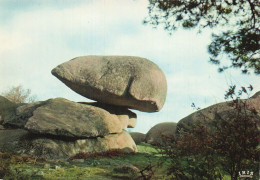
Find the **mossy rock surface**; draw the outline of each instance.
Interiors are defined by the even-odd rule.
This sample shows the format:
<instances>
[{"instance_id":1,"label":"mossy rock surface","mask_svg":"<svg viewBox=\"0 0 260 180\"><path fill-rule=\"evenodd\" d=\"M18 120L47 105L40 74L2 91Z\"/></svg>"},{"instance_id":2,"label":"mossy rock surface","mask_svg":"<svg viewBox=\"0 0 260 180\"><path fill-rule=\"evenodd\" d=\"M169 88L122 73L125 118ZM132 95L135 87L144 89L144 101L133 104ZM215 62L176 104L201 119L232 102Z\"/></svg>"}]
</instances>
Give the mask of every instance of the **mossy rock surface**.
<instances>
[{"instance_id":1,"label":"mossy rock surface","mask_svg":"<svg viewBox=\"0 0 260 180\"><path fill-rule=\"evenodd\" d=\"M48 100L46 101L42 101L31 103L25 104L21 104L14 107L12 113L9 113L7 117L6 115L3 120L3 124L6 126L9 126L17 128L24 128L25 124L28 122L29 118L33 116L33 112L38 108L41 106L42 106L48 102Z\"/></svg>"},{"instance_id":2,"label":"mossy rock surface","mask_svg":"<svg viewBox=\"0 0 260 180\"><path fill-rule=\"evenodd\" d=\"M120 152L133 153L138 151L136 146L130 135L125 131L124 131L119 134L112 134L107 136L94 138L78 139L65 139L50 137L41 136L29 133L28 131L21 129L10 129L8 130L0 130L0 152L9 152L15 154L24 154L39 158L48 159L66 159L79 153L84 152L89 154L93 154L98 153L107 152L111 150L117 150Z\"/></svg>"},{"instance_id":3,"label":"mossy rock surface","mask_svg":"<svg viewBox=\"0 0 260 180\"><path fill-rule=\"evenodd\" d=\"M0 124L3 124L4 123L4 119L11 117L15 114L15 111L18 106L20 106L20 104L17 104L10 101L6 98L2 96L0 96Z\"/></svg>"},{"instance_id":4,"label":"mossy rock surface","mask_svg":"<svg viewBox=\"0 0 260 180\"><path fill-rule=\"evenodd\" d=\"M27 130L33 133L50 135L66 137L83 138L96 137L103 137L110 134L113 134L122 132L122 126L117 116L111 114L107 111L98 107L93 106L84 104L77 103L63 98L57 98L49 100L44 104L33 111L33 116L29 118L25 126Z\"/></svg>"}]
</instances>

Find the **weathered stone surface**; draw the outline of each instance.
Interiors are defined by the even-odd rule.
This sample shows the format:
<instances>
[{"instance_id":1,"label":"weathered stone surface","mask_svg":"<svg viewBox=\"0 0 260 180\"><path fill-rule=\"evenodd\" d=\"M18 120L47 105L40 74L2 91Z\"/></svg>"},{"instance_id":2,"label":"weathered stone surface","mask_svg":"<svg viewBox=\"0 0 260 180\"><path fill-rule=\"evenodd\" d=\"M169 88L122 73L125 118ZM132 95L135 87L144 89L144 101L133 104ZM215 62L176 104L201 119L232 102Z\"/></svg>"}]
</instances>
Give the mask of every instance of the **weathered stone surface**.
<instances>
[{"instance_id":1,"label":"weathered stone surface","mask_svg":"<svg viewBox=\"0 0 260 180\"><path fill-rule=\"evenodd\" d=\"M2 96L0 96L0 124L2 124L3 123L5 118L7 118L11 115L14 114L16 109L19 105L19 104L14 103L10 101L6 98Z\"/></svg>"},{"instance_id":2,"label":"weathered stone surface","mask_svg":"<svg viewBox=\"0 0 260 180\"><path fill-rule=\"evenodd\" d=\"M4 118L4 122L2 123L6 126L9 126L23 128L27 122L29 118L33 116L33 112L39 107L43 105L49 101L39 101L41 102L36 102L28 104L21 105L15 109L12 113L8 113L10 114Z\"/></svg>"},{"instance_id":3,"label":"weathered stone surface","mask_svg":"<svg viewBox=\"0 0 260 180\"><path fill-rule=\"evenodd\" d=\"M33 112L33 116L29 118L25 126L26 129L33 133L40 134L46 134L58 136L75 137L84 138L89 137L93 137L104 136L113 133L121 133L122 129L120 122L116 116L111 114L103 109L89 105L85 105L67 100L63 98L57 98L46 101L46 104L39 107Z\"/></svg>"},{"instance_id":4,"label":"weathered stone surface","mask_svg":"<svg viewBox=\"0 0 260 180\"><path fill-rule=\"evenodd\" d=\"M232 104L232 100L228 102L224 102L216 104L213 105L195 112L180 120L177 124L177 134L181 131L189 131L194 124L196 124L200 123L210 127L213 120L230 119L235 118L235 114L239 111L234 109L234 104ZM260 105L259 102L260 99L259 96L253 96L253 97L247 100L242 100L238 101L237 106L242 107L243 107L245 102L246 106L246 109L242 108L240 114L241 112L241 115L245 114L245 112L247 112L247 116L254 116L259 119L259 123L260 121L260 109L258 105ZM254 108L258 114L258 116L251 113L251 108Z\"/></svg>"},{"instance_id":5,"label":"weathered stone surface","mask_svg":"<svg viewBox=\"0 0 260 180\"><path fill-rule=\"evenodd\" d=\"M164 123L160 123L154 126L147 132L145 140L148 143L154 145L162 145L166 139L167 138L174 138L175 136L176 129L177 123L173 122L162 122Z\"/></svg>"},{"instance_id":6,"label":"weathered stone surface","mask_svg":"<svg viewBox=\"0 0 260 180\"><path fill-rule=\"evenodd\" d=\"M259 114L260 112L260 91L256 92L248 101L248 105L252 108L254 108Z\"/></svg>"},{"instance_id":7,"label":"weathered stone surface","mask_svg":"<svg viewBox=\"0 0 260 180\"><path fill-rule=\"evenodd\" d=\"M145 142L145 140L146 134L145 134L138 132L131 132L130 134L133 139L137 145L138 144L144 142Z\"/></svg>"},{"instance_id":8,"label":"weathered stone surface","mask_svg":"<svg viewBox=\"0 0 260 180\"><path fill-rule=\"evenodd\" d=\"M128 122L128 124L127 128L134 128L136 126L137 120L136 118L130 118Z\"/></svg>"},{"instance_id":9,"label":"weathered stone surface","mask_svg":"<svg viewBox=\"0 0 260 180\"><path fill-rule=\"evenodd\" d=\"M260 98L260 91L256 92L251 98L253 99L256 98Z\"/></svg>"},{"instance_id":10,"label":"weathered stone surface","mask_svg":"<svg viewBox=\"0 0 260 180\"><path fill-rule=\"evenodd\" d=\"M109 149L118 149L123 151L121 152L125 152L129 153L132 152L136 152L138 151L135 143L129 134L125 131L124 131L120 134L114 134L106 136L104 140L106 142L108 150Z\"/></svg>"},{"instance_id":11,"label":"weathered stone surface","mask_svg":"<svg viewBox=\"0 0 260 180\"><path fill-rule=\"evenodd\" d=\"M41 157L58 159L61 158L68 158L77 154L80 152L85 152L91 154L110 151L111 150L119 150L122 152L137 152L136 146L130 135L124 131L119 134L114 134L103 137L93 138L81 139L73 141L56 140L48 138L36 138L31 141L31 145L34 149L30 148L26 153L30 155Z\"/></svg>"},{"instance_id":12,"label":"weathered stone surface","mask_svg":"<svg viewBox=\"0 0 260 180\"><path fill-rule=\"evenodd\" d=\"M5 110L9 110L9 108L17 107L18 105L17 104L10 101L6 98L2 96L0 96L0 113L4 112Z\"/></svg>"},{"instance_id":13,"label":"weathered stone surface","mask_svg":"<svg viewBox=\"0 0 260 180\"><path fill-rule=\"evenodd\" d=\"M88 98L104 103L128 107L142 111L149 112L154 112L159 111L163 106L166 98L167 84L166 79L164 74L156 64L144 58L127 56L86 56L82 57L78 57L62 64L52 70L52 74L59 79L74 91Z\"/></svg>"},{"instance_id":14,"label":"weathered stone surface","mask_svg":"<svg viewBox=\"0 0 260 180\"><path fill-rule=\"evenodd\" d=\"M137 115L133 112L131 111L126 107L124 107L112 105L96 102L81 102L79 103L89 105L101 108L107 111L111 114L116 115L121 123L122 127L122 129L130 128L134 128L136 124Z\"/></svg>"},{"instance_id":15,"label":"weathered stone surface","mask_svg":"<svg viewBox=\"0 0 260 180\"><path fill-rule=\"evenodd\" d=\"M0 152L7 152L17 154L23 154L24 151L22 149L20 145L20 144L28 134L29 133L25 130L21 129L14 129L10 130L4 129L6 130L0 130Z\"/></svg>"},{"instance_id":16,"label":"weathered stone surface","mask_svg":"<svg viewBox=\"0 0 260 180\"><path fill-rule=\"evenodd\" d=\"M85 152L91 154L109 151L110 150L119 150L123 152L137 152L136 146L130 135L124 131L119 134L114 134L103 137L80 139L79 140L59 139L48 138L43 136L36 136L31 134L24 130L18 129L12 130L0 130L0 152L8 152L16 154L24 154L40 158L55 159L68 158L77 154L80 152Z\"/></svg>"},{"instance_id":17,"label":"weathered stone surface","mask_svg":"<svg viewBox=\"0 0 260 180\"><path fill-rule=\"evenodd\" d=\"M207 125L209 125L210 124L212 120L216 119L216 115L221 112L228 111L232 110L232 107L230 106L225 102L223 103L219 103L206 108L195 112L180 120L177 124L177 131L176 133L178 134L180 130L187 131L189 131L191 127L192 126L197 123L201 123Z\"/></svg>"}]
</instances>

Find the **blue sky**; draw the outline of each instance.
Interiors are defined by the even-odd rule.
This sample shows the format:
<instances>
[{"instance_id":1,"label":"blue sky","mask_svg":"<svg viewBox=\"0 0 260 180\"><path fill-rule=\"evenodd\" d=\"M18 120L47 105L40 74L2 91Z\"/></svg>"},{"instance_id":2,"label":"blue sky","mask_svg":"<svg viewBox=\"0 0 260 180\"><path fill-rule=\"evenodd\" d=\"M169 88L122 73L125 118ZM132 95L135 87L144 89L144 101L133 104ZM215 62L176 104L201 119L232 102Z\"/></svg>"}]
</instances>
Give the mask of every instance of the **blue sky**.
<instances>
[{"instance_id":1,"label":"blue sky","mask_svg":"<svg viewBox=\"0 0 260 180\"><path fill-rule=\"evenodd\" d=\"M252 93L260 90L260 78L254 75L241 75L239 71L233 69L219 75L216 66L208 63L209 56L207 52L207 45L210 41L210 30L204 30L201 35L195 31L185 31L180 29L171 36L161 28L155 29L148 25L143 25L142 22L147 15L147 8L148 2L144 0L90 0L86 1L60 0L0 0L0 83L0 93L12 86L21 85L32 90L33 94L37 95L39 101L57 97L63 97L75 101L88 101L87 99L75 93L57 79L51 75L51 70L59 64L78 56L89 55L130 55L148 58L159 66L167 76L168 90L166 102L162 110L157 113L148 113L136 111L138 118L136 127L132 131L146 132L157 123L169 121L175 122L195 111L190 107L193 102L198 106L203 108L216 103L224 101L224 94L229 85L246 86L252 84L255 89Z\"/></svg>"}]
</instances>

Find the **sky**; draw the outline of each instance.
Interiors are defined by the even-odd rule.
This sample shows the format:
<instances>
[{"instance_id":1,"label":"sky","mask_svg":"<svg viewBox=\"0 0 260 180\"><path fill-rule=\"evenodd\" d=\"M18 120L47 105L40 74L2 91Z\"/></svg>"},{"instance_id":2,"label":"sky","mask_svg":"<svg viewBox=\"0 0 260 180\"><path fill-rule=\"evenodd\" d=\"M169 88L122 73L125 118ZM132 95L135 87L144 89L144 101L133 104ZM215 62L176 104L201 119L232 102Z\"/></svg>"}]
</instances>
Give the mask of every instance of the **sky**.
<instances>
[{"instance_id":1,"label":"sky","mask_svg":"<svg viewBox=\"0 0 260 180\"><path fill-rule=\"evenodd\" d=\"M260 77L253 74L249 75L241 75L240 70L229 70L223 73L218 73L217 66L208 63L209 55L207 51L207 46L211 40L211 30L205 30L199 35L196 30L179 30L170 35L160 27L156 29L142 23L144 18L148 16L148 0L143 0L44 0L0 0L0 93L6 91L11 87L21 85L27 89L31 89L32 94L36 95L38 100L46 100L50 98L62 97L74 101L90 101L70 89L51 74L51 70L58 65L76 57L88 55L123 55L144 57L156 63L166 75L168 90L165 104L161 112L151 113L134 111L137 115L137 126L130 131L146 133L152 126L162 122L177 122L195 111L191 106L192 102L202 108L224 101L224 94L230 85L245 86L253 85L254 89L251 95L260 90Z\"/></svg>"}]
</instances>

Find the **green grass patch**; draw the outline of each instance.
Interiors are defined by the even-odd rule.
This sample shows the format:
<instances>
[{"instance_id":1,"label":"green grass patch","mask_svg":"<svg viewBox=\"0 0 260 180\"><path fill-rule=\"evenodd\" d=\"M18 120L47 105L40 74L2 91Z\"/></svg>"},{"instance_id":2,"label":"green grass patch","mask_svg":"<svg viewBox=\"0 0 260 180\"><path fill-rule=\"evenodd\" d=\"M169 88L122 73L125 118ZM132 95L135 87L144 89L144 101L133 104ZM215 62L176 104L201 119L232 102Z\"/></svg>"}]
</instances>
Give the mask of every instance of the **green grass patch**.
<instances>
[{"instance_id":1,"label":"green grass patch","mask_svg":"<svg viewBox=\"0 0 260 180\"><path fill-rule=\"evenodd\" d=\"M76 167L64 167L56 169L50 170L44 173L43 177L47 179L53 180L64 179L83 179L93 177L98 174L104 174L104 176L107 172L107 170L101 168L95 167L80 167L74 166Z\"/></svg>"},{"instance_id":2,"label":"green grass patch","mask_svg":"<svg viewBox=\"0 0 260 180\"><path fill-rule=\"evenodd\" d=\"M137 144L137 148L140 154L141 153L154 154L158 154L160 151L159 149L154 146L151 145L146 143L142 143L138 145Z\"/></svg>"},{"instance_id":3,"label":"green grass patch","mask_svg":"<svg viewBox=\"0 0 260 180\"><path fill-rule=\"evenodd\" d=\"M168 168L171 164L171 159L163 157L158 149L148 144L142 143L137 146L139 151L138 153L134 154L123 154L119 156L107 157L99 157L101 156L87 158L83 161L74 160L66 161L67 160L59 161L53 161L49 162L43 161L36 161L27 157L22 158L8 154L3 154L0 156L2 164L2 173L6 173L4 178L5 180L14 179L39 180L46 179L50 180L71 179L100 179L104 180L109 179L119 179L126 180L135 178L142 175L139 172L136 174L118 172L113 169L127 165L133 166L139 169L140 171L146 169L150 164L152 168L144 173L149 174L152 170L154 174L152 179L170 179L170 176L166 176ZM225 176L224 179L229 179L229 176ZM8 164L8 169L3 168ZM184 165L186 165L187 161L183 161Z\"/></svg>"}]
</instances>

